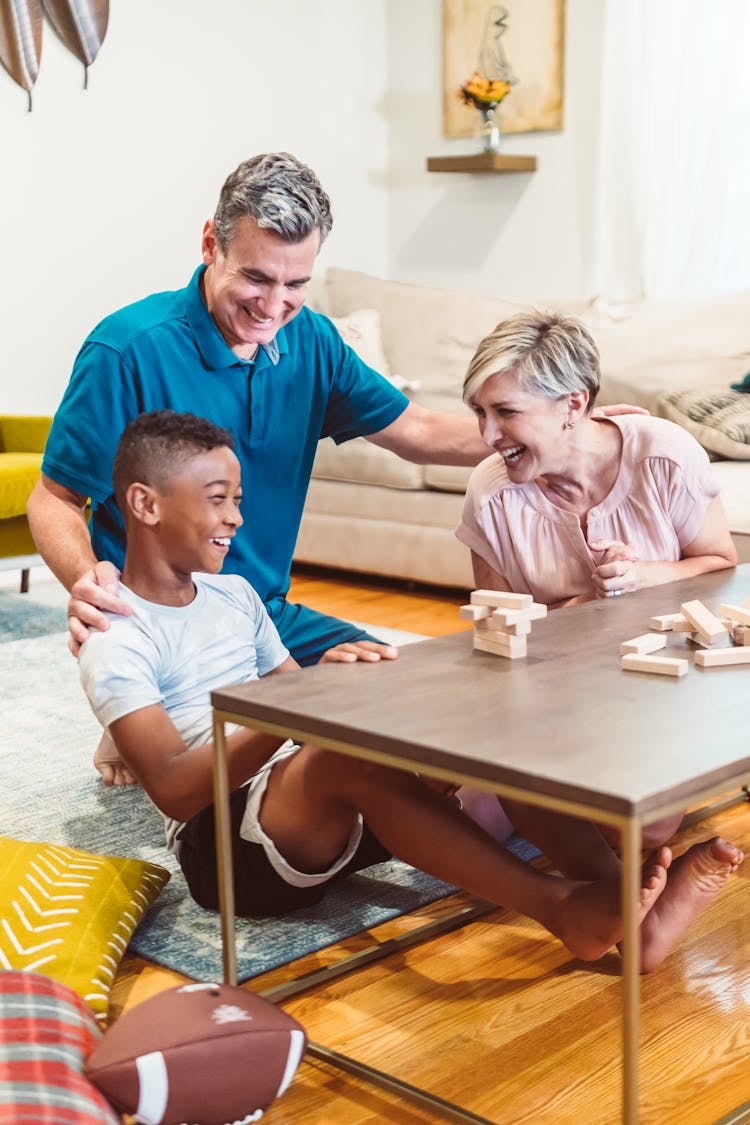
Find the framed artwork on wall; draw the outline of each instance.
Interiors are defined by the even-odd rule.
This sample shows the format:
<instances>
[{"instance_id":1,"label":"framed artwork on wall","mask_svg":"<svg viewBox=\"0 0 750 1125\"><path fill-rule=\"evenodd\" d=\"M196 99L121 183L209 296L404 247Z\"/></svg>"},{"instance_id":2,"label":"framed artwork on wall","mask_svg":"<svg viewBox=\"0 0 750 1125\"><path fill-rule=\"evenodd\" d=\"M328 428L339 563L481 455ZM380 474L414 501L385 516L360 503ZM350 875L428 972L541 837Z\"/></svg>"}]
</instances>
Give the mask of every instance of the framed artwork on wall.
<instances>
[{"instance_id":1,"label":"framed artwork on wall","mask_svg":"<svg viewBox=\"0 0 750 1125\"><path fill-rule=\"evenodd\" d=\"M511 83L511 91L497 109L503 134L546 130L562 130L563 119L564 0L502 0L501 4L486 0L443 0L443 134L450 138L472 136L476 125L476 110L462 103L457 94L459 87L475 70L489 78L500 78Z\"/></svg>"}]
</instances>

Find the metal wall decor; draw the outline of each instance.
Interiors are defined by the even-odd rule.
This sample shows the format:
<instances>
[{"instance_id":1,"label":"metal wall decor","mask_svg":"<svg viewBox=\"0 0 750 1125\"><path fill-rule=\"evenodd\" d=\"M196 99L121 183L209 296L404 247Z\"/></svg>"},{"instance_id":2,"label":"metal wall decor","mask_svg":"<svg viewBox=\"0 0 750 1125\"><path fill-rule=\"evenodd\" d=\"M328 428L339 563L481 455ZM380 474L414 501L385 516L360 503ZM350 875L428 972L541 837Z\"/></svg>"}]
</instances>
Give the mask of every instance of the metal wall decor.
<instances>
[{"instance_id":1,"label":"metal wall decor","mask_svg":"<svg viewBox=\"0 0 750 1125\"><path fill-rule=\"evenodd\" d=\"M0 61L15 82L27 92L31 110L31 91L38 75L41 55L42 37L42 13L41 0L0 0Z\"/></svg>"},{"instance_id":2,"label":"metal wall decor","mask_svg":"<svg viewBox=\"0 0 750 1125\"><path fill-rule=\"evenodd\" d=\"M84 66L84 89L87 85L88 68L96 58L105 36L108 24L109 0L0 0L0 61L16 83L27 91L31 110L31 91L38 75L41 56L43 16L47 18L53 29L65 46Z\"/></svg>"}]
</instances>

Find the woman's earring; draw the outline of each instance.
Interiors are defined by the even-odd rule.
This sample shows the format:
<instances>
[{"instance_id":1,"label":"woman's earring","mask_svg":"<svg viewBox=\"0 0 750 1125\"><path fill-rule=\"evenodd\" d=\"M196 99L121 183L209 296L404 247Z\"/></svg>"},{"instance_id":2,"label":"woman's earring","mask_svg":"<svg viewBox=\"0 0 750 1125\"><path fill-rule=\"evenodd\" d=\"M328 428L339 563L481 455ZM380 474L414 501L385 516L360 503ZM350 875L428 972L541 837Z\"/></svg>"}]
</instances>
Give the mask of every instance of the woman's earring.
<instances>
[{"instance_id":1,"label":"woman's earring","mask_svg":"<svg viewBox=\"0 0 750 1125\"><path fill-rule=\"evenodd\" d=\"M575 424L573 420L568 417L565 420L563 424L563 428L567 430L574 428Z\"/></svg>"}]
</instances>

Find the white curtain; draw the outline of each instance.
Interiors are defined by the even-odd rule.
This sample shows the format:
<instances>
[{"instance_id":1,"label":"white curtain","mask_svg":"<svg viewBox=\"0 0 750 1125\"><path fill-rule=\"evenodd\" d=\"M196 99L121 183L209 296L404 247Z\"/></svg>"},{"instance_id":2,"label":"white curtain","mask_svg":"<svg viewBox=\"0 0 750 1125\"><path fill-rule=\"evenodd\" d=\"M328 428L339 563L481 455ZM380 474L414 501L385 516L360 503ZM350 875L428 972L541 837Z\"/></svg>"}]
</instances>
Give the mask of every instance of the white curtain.
<instances>
[{"instance_id":1,"label":"white curtain","mask_svg":"<svg viewBox=\"0 0 750 1125\"><path fill-rule=\"evenodd\" d=\"M606 0L600 125L591 259L588 282L589 294L613 301L705 296L750 287L750 0Z\"/></svg>"}]
</instances>

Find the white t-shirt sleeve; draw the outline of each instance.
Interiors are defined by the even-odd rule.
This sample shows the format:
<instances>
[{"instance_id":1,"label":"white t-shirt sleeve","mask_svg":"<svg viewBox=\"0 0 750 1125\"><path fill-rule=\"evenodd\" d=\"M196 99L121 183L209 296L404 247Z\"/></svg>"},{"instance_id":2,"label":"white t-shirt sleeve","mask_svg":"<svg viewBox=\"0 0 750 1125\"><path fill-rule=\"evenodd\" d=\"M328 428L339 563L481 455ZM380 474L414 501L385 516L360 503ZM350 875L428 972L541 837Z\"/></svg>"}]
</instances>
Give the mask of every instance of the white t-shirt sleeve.
<instances>
[{"instance_id":1,"label":"white t-shirt sleeve","mask_svg":"<svg viewBox=\"0 0 750 1125\"><path fill-rule=\"evenodd\" d=\"M126 715L151 705L165 702L157 681L158 656L143 634L130 627L127 618L118 628L118 621L111 619L110 629L105 632L92 633L83 646L79 655L79 671L81 683L94 713L101 724L106 727Z\"/></svg>"},{"instance_id":2,"label":"white t-shirt sleeve","mask_svg":"<svg viewBox=\"0 0 750 1125\"><path fill-rule=\"evenodd\" d=\"M278 632L264 604L255 590L241 578L242 592L247 601L247 610L254 619L255 643L258 675L263 676L280 666L289 656L289 652L282 642Z\"/></svg>"}]
</instances>

